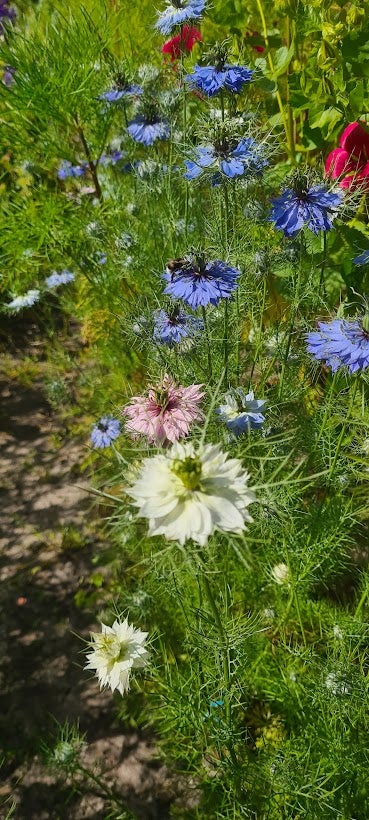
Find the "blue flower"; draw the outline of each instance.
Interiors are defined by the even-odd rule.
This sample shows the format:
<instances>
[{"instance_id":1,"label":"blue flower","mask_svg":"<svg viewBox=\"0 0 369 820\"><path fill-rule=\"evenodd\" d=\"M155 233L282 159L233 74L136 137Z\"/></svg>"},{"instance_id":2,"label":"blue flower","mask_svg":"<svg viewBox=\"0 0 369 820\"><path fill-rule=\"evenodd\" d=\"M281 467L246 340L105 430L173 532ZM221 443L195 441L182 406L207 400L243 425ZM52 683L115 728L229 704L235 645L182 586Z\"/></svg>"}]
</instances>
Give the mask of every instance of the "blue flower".
<instances>
[{"instance_id":1,"label":"blue flower","mask_svg":"<svg viewBox=\"0 0 369 820\"><path fill-rule=\"evenodd\" d=\"M143 90L140 86L132 84L128 84L123 86L117 85L99 95L98 99L111 103L117 102L124 97L129 96L138 96L142 94Z\"/></svg>"},{"instance_id":2,"label":"blue flower","mask_svg":"<svg viewBox=\"0 0 369 820\"><path fill-rule=\"evenodd\" d=\"M99 161L100 165L104 166L114 165L121 161L126 155L126 152L123 152L116 149L109 154L102 154Z\"/></svg>"},{"instance_id":3,"label":"blue flower","mask_svg":"<svg viewBox=\"0 0 369 820\"><path fill-rule=\"evenodd\" d=\"M259 411L264 408L266 401L254 399L254 391L246 394L243 389L239 388L231 389L225 394L225 402L218 407L215 412L219 415L220 420L225 422L227 428L231 430L234 435L237 436L248 430L256 429L260 429L266 418Z\"/></svg>"},{"instance_id":4,"label":"blue flower","mask_svg":"<svg viewBox=\"0 0 369 820\"><path fill-rule=\"evenodd\" d=\"M104 448L109 446L120 434L120 422L111 416L108 415L103 417L93 426L90 439L92 445L96 448Z\"/></svg>"},{"instance_id":5,"label":"blue flower","mask_svg":"<svg viewBox=\"0 0 369 820\"><path fill-rule=\"evenodd\" d=\"M217 306L221 298L229 298L237 287L240 271L219 260L207 263L203 260L187 259L175 260L175 268L167 268L163 278L169 283L163 292L177 299L181 299L193 309L210 304Z\"/></svg>"},{"instance_id":6,"label":"blue flower","mask_svg":"<svg viewBox=\"0 0 369 820\"><path fill-rule=\"evenodd\" d=\"M0 0L0 34L4 34L5 26L3 21L8 20L6 21L12 22L16 19L16 9L9 5L9 0Z\"/></svg>"},{"instance_id":7,"label":"blue flower","mask_svg":"<svg viewBox=\"0 0 369 820\"><path fill-rule=\"evenodd\" d=\"M50 276L45 279L45 284L47 288L51 289L59 286L63 284L67 284L75 280L75 274L65 268L61 273L53 272Z\"/></svg>"},{"instance_id":8,"label":"blue flower","mask_svg":"<svg viewBox=\"0 0 369 820\"><path fill-rule=\"evenodd\" d=\"M186 22L197 19L201 16L206 4L206 0L172 0L167 6L164 11L160 14L155 27L164 35L169 34L177 26L181 25Z\"/></svg>"},{"instance_id":9,"label":"blue flower","mask_svg":"<svg viewBox=\"0 0 369 820\"><path fill-rule=\"evenodd\" d=\"M187 314L176 307L172 311L168 313L164 310L158 310L154 312L154 332L153 336L154 340L168 345L173 346L181 342L187 337L195 335L203 330L203 322L190 314Z\"/></svg>"},{"instance_id":10,"label":"blue flower","mask_svg":"<svg viewBox=\"0 0 369 820\"><path fill-rule=\"evenodd\" d=\"M323 184L317 184L305 191L296 191L292 189L288 189L279 197L272 199L272 209L269 219L274 222L276 227L284 232L285 236L294 237L305 224L315 235L321 230L326 231L330 230L337 210L343 201L343 192L329 192Z\"/></svg>"},{"instance_id":11,"label":"blue flower","mask_svg":"<svg viewBox=\"0 0 369 820\"><path fill-rule=\"evenodd\" d=\"M364 265L368 263L369 263L369 250L366 250L361 254L354 259L353 258L353 263L357 265Z\"/></svg>"},{"instance_id":12,"label":"blue flower","mask_svg":"<svg viewBox=\"0 0 369 820\"><path fill-rule=\"evenodd\" d=\"M318 331L312 332L307 335L307 349L317 360L324 361L331 369L333 373L340 367L347 367L351 374L369 367L369 329L366 329L366 319L355 320L336 319L328 323L318 322Z\"/></svg>"},{"instance_id":13,"label":"blue flower","mask_svg":"<svg viewBox=\"0 0 369 820\"><path fill-rule=\"evenodd\" d=\"M147 146L151 146L157 139L168 139L170 136L170 125L168 121L157 118L149 121L142 115L137 115L128 125L127 131L134 140Z\"/></svg>"},{"instance_id":14,"label":"blue flower","mask_svg":"<svg viewBox=\"0 0 369 820\"><path fill-rule=\"evenodd\" d=\"M191 180L197 178L207 167L211 170L216 180L216 184L219 184L219 171L229 178L233 178L237 176L242 176L246 174L260 176L264 167L268 165L267 160L263 157L261 148L253 138L249 137L243 139L233 148L225 143L212 146L200 146L196 148L196 160L185 160L186 172L184 175L187 180Z\"/></svg>"},{"instance_id":15,"label":"blue flower","mask_svg":"<svg viewBox=\"0 0 369 820\"><path fill-rule=\"evenodd\" d=\"M84 175L88 169L88 163L84 162L77 166L73 166L72 163L66 160L62 160L59 168L57 174L58 178L63 180L69 177L77 178Z\"/></svg>"},{"instance_id":16,"label":"blue flower","mask_svg":"<svg viewBox=\"0 0 369 820\"><path fill-rule=\"evenodd\" d=\"M220 69L214 66L200 66L196 64L193 69L193 73L185 76L185 80L193 87L198 89L209 97L213 96L223 89L235 93L239 93L245 84L251 81L253 75L253 71L245 66L232 65L226 64Z\"/></svg>"}]
</instances>

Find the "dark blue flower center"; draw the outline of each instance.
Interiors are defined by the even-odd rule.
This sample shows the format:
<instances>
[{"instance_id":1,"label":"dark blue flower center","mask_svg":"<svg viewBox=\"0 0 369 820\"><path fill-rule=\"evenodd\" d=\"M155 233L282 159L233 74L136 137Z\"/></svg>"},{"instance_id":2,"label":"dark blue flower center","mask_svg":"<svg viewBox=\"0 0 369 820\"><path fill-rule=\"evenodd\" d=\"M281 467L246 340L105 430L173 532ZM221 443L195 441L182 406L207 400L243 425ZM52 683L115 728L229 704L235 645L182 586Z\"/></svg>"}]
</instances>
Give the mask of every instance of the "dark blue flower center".
<instances>
[{"instance_id":1,"label":"dark blue flower center","mask_svg":"<svg viewBox=\"0 0 369 820\"><path fill-rule=\"evenodd\" d=\"M103 432L107 432L108 430L108 425L107 423L99 422L97 425L99 431Z\"/></svg>"}]
</instances>

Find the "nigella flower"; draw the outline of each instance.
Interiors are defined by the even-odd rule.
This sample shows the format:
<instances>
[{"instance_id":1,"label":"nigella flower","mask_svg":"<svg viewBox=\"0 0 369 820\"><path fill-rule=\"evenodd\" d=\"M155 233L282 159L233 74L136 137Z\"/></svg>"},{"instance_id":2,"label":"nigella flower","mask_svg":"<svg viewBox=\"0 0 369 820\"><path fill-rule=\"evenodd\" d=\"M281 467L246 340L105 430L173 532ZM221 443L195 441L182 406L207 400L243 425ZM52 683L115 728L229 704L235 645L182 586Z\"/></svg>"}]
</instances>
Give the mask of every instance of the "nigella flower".
<instances>
[{"instance_id":1,"label":"nigella flower","mask_svg":"<svg viewBox=\"0 0 369 820\"><path fill-rule=\"evenodd\" d=\"M192 74L185 76L185 80L194 88L205 94L209 97L213 96L223 89L235 93L239 93L245 84L251 81L254 72L249 67L235 65L225 64L219 67L210 65L208 66L200 66L196 64Z\"/></svg>"},{"instance_id":2,"label":"nigella flower","mask_svg":"<svg viewBox=\"0 0 369 820\"><path fill-rule=\"evenodd\" d=\"M189 21L200 18L204 9L206 4L206 0L173 0L167 4L165 10L160 14L155 27L164 35L170 34L175 27Z\"/></svg>"},{"instance_id":3,"label":"nigella flower","mask_svg":"<svg viewBox=\"0 0 369 820\"><path fill-rule=\"evenodd\" d=\"M207 262L199 256L175 260L170 260L163 278L168 282L164 292L176 299L181 299L193 309L210 304L217 306L221 298L229 298L238 285L237 280L240 274L239 270L220 260Z\"/></svg>"},{"instance_id":4,"label":"nigella flower","mask_svg":"<svg viewBox=\"0 0 369 820\"><path fill-rule=\"evenodd\" d=\"M2 82L8 88L12 86L15 81L15 79L14 75L16 71L16 69L11 66L7 65L6 65L3 70Z\"/></svg>"},{"instance_id":5,"label":"nigella flower","mask_svg":"<svg viewBox=\"0 0 369 820\"><path fill-rule=\"evenodd\" d=\"M116 619L111 627L101 623L102 633L91 633L90 651L87 655L88 662L84 668L95 670L101 687L109 686L113 692L116 688L122 696L129 689L129 680L132 669L146 667L148 658L148 652L144 646L148 633L137 630L129 624L127 618L122 622Z\"/></svg>"},{"instance_id":6,"label":"nigella flower","mask_svg":"<svg viewBox=\"0 0 369 820\"><path fill-rule=\"evenodd\" d=\"M22 309L26 307L30 307L34 305L39 299L40 295L40 291L37 289L30 289L22 296L15 297L11 302L6 305L7 309L17 313Z\"/></svg>"},{"instance_id":7,"label":"nigella flower","mask_svg":"<svg viewBox=\"0 0 369 820\"><path fill-rule=\"evenodd\" d=\"M71 162L66 160L62 160L57 173L58 178L63 180L69 177L77 178L83 176L87 172L88 168L88 163L84 162L79 165L73 166Z\"/></svg>"},{"instance_id":8,"label":"nigella flower","mask_svg":"<svg viewBox=\"0 0 369 820\"><path fill-rule=\"evenodd\" d=\"M244 530L246 523L252 520L247 508L255 499L254 492L248 488L249 475L244 470L240 460L228 458L218 445L201 445L196 449L192 443L183 443L176 442L167 453L144 459L139 475L133 486L125 491L134 499L134 503L138 508L138 515L149 520L149 535L164 535L167 540L176 540L182 544L191 539L202 546L206 545L209 537L215 530L240 534Z\"/></svg>"},{"instance_id":9,"label":"nigella flower","mask_svg":"<svg viewBox=\"0 0 369 820\"><path fill-rule=\"evenodd\" d=\"M287 236L295 236L305 224L315 235L321 231L330 231L333 226L332 223L337 211L343 200L343 193L339 191L334 192L328 191L325 185L314 185L310 188L297 190L289 188L280 196L272 199L272 210L269 218L271 222L275 222L275 226Z\"/></svg>"},{"instance_id":10,"label":"nigella flower","mask_svg":"<svg viewBox=\"0 0 369 820\"><path fill-rule=\"evenodd\" d=\"M181 28L181 32L165 42L160 51L165 54L169 54L172 62L181 58L181 54L184 52L190 53L192 50L196 42L202 40L201 33L194 27L185 25Z\"/></svg>"},{"instance_id":11,"label":"nigella flower","mask_svg":"<svg viewBox=\"0 0 369 820\"><path fill-rule=\"evenodd\" d=\"M312 332L307 335L307 349L317 360L324 361L331 369L335 373L339 367L347 367L350 374L366 369L369 365L369 321L367 316L362 319L354 320L336 319L328 323L318 322L318 331Z\"/></svg>"},{"instance_id":12,"label":"nigella flower","mask_svg":"<svg viewBox=\"0 0 369 820\"><path fill-rule=\"evenodd\" d=\"M124 97L135 96L139 96L143 93L143 89L138 85L126 83L124 80L120 81L118 77L117 83L111 88L105 91L99 95L98 99L105 101L109 103L114 103L119 101Z\"/></svg>"},{"instance_id":13,"label":"nigella flower","mask_svg":"<svg viewBox=\"0 0 369 820\"><path fill-rule=\"evenodd\" d=\"M357 265L364 265L369 263L369 250L366 250L361 254L354 259L353 258L353 263Z\"/></svg>"},{"instance_id":14,"label":"nigella flower","mask_svg":"<svg viewBox=\"0 0 369 820\"><path fill-rule=\"evenodd\" d=\"M268 161L264 158L261 146L252 138L242 138L238 144L230 143L226 140L221 140L213 145L199 146L195 149L196 156L194 160L185 160L186 170L184 175L187 180L195 179L206 169L217 173L222 172L227 178L232 178L246 174L260 176L264 167L268 165Z\"/></svg>"},{"instance_id":15,"label":"nigella flower","mask_svg":"<svg viewBox=\"0 0 369 820\"><path fill-rule=\"evenodd\" d=\"M9 5L9 0L0 0L0 34L4 33L5 25L6 25L5 21L14 22L16 16L16 12L15 8Z\"/></svg>"},{"instance_id":16,"label":"nigella flower","mask_svg":"<svg viewBox=\"0 0 369 820\"><path fill-rule=\"evenodd\" d=\"M302 186L298 189L289 188L279 197L272 199L272 209L269 219L275 223L276 228L282 230L287 237L294 237L305 224L314 234L318 234L319 230L327 231L333 228L332 222L343 199L343 192L331 192L321 183L308 188Z\"/></svg>"},{"instance_id":17,"label":"nigella flower","mask_svg":"<svg viewBox=\"0 0 369 820\"><path fill-rule=\"evenodd\" d=\"M255 400L253 390L246 394L242 388L239 387L234 389L230 389L225 395L224 403L219 406L215 411L219 416L220 420L225 422L226 425L236 437L237 436L248 430L259 429L261 428L265 418L260 411L264 408L266 400Z\"/></svg>"},{"instance_id":18,"label":"nigella flower","mask_svg":"<svg viewBox=\"0 0 369 820\"><path fill-rule=\"evenodd\" d=\"M75 278L75 274L65 268L61 273L53 272L50 276L45 279L45 284L47 288L51 289L57 287L61 285L71 283Z\"/></svg>"},{"instance_id":19,"label":"nigella flower","mask_svg":"<svg viewBox=\"0 0 369 820\"><path fill-rule=\"evenodd\" d=\"M139 115L129 122L127 129L129 134L135 141L143 144L146 146L151 146L157 139L162 140L170 138L170 123L166 120L161 120L159 113L148 118L143 115Z\"/></svg>"},{"instance_id":20,"label":"nigella flower","mask_svg":"<svg viewBox=\"0 0 369 820\"><path fill-rule=\"evenodd\" d=\"M120 434L120 422L112 416L107 415L103 417L93 426L90 439L92 445L96 448L104 448L109 446Z\"/></svg>"},{"instance_id":21,"label":"nigella flower","mask_svg":"<svg viewBox=\"0 0 369 820\"><path fill-rule=\"evenodd\" d=\"M203 414L198 407L204 394L201 390L202 385L194 384L187 387L176 385L172 378L165 374L161 382L157 385L149 388L147 395L132 397L128 406L122 412L129 420L126 424L126 430L134 435L139 434L147 436L149 443L162 444L173 443L178 439L184 437L188 434L191 423L203 419Z\"/></svg>"},{"instance_id":22,"label":"nigella flower","mask_svg":"<svg viewBox=\"0 0 369 820\"><path fill-rule=\"evenodd\" d=\"M158 310L154 312L154 332L153 337L155 341L166 344L171 347L181 342L188 337L195 335L203 330L203 322L194 316L186 313L176 306L168 313L164 310Z\"/></svg>"}]
</instances>

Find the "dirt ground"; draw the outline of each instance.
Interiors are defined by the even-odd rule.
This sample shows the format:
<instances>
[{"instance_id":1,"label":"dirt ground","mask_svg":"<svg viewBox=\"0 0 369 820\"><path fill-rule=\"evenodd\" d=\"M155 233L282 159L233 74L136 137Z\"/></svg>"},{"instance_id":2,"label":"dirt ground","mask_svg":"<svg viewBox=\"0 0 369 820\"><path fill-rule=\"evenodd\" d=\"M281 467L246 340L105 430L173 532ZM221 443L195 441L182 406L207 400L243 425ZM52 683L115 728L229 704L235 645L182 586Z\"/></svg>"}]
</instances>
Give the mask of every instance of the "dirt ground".
<instances>
[{"instance_id":1,"label":"dirt ground","mask_svg":"<svg viewBox=\"0 0 369 820\"><path fill-rule=\"evenodd\" d=\"M60 416L44 398L42 379L38 378L27 387L9 374L9 361L15 372L25 353L33 355L38 343L31 327L26 338L7 339L6 366L0 370L1 419L0 424L0 466L1 520L0 539L0 611L2 623L0 642L0 733L3 763L0 772L0 817L5 819L14 802L13 817L19 820L43 820L47 818L94 819L131 816L144 819L169 817L169 807L178 795L179 783L159 760L153 738L143 732L132 731L117 721L111 690L100 692L97 680L83 670L83 644L79 636L87 637L97 626L93 612L76 607L74 596L95 569L90 560L96 552L96 531L91 533L88 513L91 500L80 486L89 480L76 475L75 467L85 455L85 442L67 438ZM79 721L80 732L86 735L87 745L82 755L83 765L95 771L104 771L104 783L113 786L122 799L122 814L114 810L97 785L84 780L73 790L64 770L52 772L47 768L40 747L40 739L57 735L56 720L60 723ZM69 529L78 534L78 549L68 546ZM56 435L60 444L55 447Z\"/></svg>"}]
</instances>

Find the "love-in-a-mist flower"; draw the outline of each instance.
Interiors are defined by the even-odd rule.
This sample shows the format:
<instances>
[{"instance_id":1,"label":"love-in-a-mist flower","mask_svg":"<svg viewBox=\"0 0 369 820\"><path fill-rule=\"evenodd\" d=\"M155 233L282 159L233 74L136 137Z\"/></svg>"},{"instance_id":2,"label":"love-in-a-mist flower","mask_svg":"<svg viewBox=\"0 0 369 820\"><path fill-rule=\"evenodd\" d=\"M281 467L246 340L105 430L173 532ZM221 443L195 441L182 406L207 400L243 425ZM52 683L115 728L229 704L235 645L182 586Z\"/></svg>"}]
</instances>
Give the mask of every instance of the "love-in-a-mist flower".
<instances>
[{"instance_id":1,"label":"love-in-a-mist flower","mask_svg":"<svg viewBox=\"0 0 369 820\"><path fill-rule=\"evenodd\" d=\"M203 321L190 314L186 313L176 305L172 310L168 312L161 310L154 311L154 330L153 337L155 341L165 344L171 347L180 343L188 337L194 337L204 329Z\"/></svg>"},{"instance_id":2,"label":"love-in-a-mist flower","mask_svg":"<svg viewBox=\"0 0 369 820\"><path fill-rule=\"evenodd\" d=\"M333 227L332 223L343 200L343 193L339 191L329 191L324 184L317 184L310 187L303 175L296 175L293 186L285 190L281 196L272 199L272 208L269 220L275 223L275 227L283 231L286 237L294 237L302 227L306 226L316 235L321 231L329 231Z\"/></svg>"},{"instance_id":3,"label":"love-in-a-mist flower","mask_svg":"<svg viewBox=\"0 0 369 820\"><path fill-rule=\"evenodd\" d=\"M210 304L217 306L221 299L231 297L238 284L239 270L220 260L206 262L204 258L199 255L171 261L164 274L164 278L167 283L164 293L169 295L176 299L181 299L193 309Z\"/></svg>"},{"instance_id":4,"label":"love-in-a-mist flower","mask_svg":"<svg viewBox=\"0 0 369 820\"><path fill-rule=\"evenodd\" d=\"M338 184L345 189L357 187L363 190L368 190L369 186L369 134L365 123L357 122L352 122L344 130L339 141L339 147L330 152L326 160L325 167L326 174L332 178L339 180Z\"/></svg>"},{"instance_id":5,"label":"love-in-a-mist flower","mask_svg":"<svg viewBox=\"0 0 369 820\"><path fill-rule=\"evenodd\" d=\"M267 401L255 399L253 390L246 394L242 388L237 388L232 388L225 394L224 401L215 411L219 416L220 420L224 422L234 435L237 436L248 430L260 429L265 419L261 412Z\"/></svg>"},{"instance_id":6,"label":"love-in-a-mist flower","mask_svg":"<svg viewBox=\"0 0 369 820\"><path fill-rule=\"evenodd\" d=\"M185 161L186 170L184 177L188 180L197 179L206 169L214 174L219 172L230 179L246 175L253 176L260 176L263 170L268 164L261 146L252 137L246 137L237 142L223 138L215 141L214 145L198 146L195 150L193 159Z\"/></svg>"},{"instance_id":7,"label":"love-in-a-mist flower","mask_svg":"<svg viewBox=\"0 0 369 820\"><path fill-rule=\"evenodd\" d=\"M7 22L13 23L16 17L16 12L15 8L10 5L9 0L0 0L0 34L4 33Z\"/></svg>"},{"instance_id":8,"label":"love-in-a-mist flower","mask_svg":"<svg viewBox=\"0 0 369 820\"><path fill-rule=\"evenodd\" d=\"M45 281L45 285L48 289L52 289L61 286L59 285L67 284L74 281L75 277L74 273L66 269L65 269L59 273L54 271L50 276L46 277Z\"/></svg>"},{"instance_id":9,"label":"love-in-a-mist flower","mask_svg":"<svg viewBox=\"0 0 369 820\"><path fill-rule=\"evenodd\" d=\"M175 27L187 22L200 18L204 9L206 4L206 0L172 0L160 14L156 23L156 28L164 35L170 34Z\"/></svg>"},{"instance_id":10,"label":"love-in-a-mist flower","mask_svg":"<svg viewBox=\"0 0 369 820\"><path fill-rule=\"evenodd\" d=\"M318 361L322 361L331 368L332 372L336 372L339 367L347 367L350 374L364 370L369 366L369 319L367 315L362 318L354 320L336 319L330 322L318 322L318 330L307 334L307 349Z\"/></svg>"},{"instance_id":11,"label":"love-in-a-mist flower","mask_svg":"<svg viewBox=\"0 0 369 820\"><path fill-rule=\"evenodd\" d=\"M129 122L127 130L130 135L136 142L141 143L148 147L158 140L164 140L170 137L170 123L165 119L158 112L154 112L150 115L139 114Z\"/></svg>"},{"instance_id":12,"label":"love-in-a-mist flower","mask_svg":"<svg viewBox=\"0 0 369 820\"><path fill-rule=\"evenodd\" d=\"M17 296L10 302L6 306L7 309L13 312L18 312L24 308L33 306L37 302L39 301L40 295L40 291L37 289L30 289L22 296Z\"/></svg>"},{"instance_id":13,"label":"love-in-a-mist flower","mask_svg":"<svg viewBox=\"0 0 369 820\"><path fill-rule=\"evenodd\" d=\"M360 254L360 255L353 259L353 263L360 266L360 265L364 265L369 263L369 250L365 250L365 251Z\"/></svg>"},{"instance_id":14,"label":"love-in-a-mist flower","mask_svg":"<svg viewBox=\"0 0 369 820\"><path fill-rule=\"evenodd\" d=\"M212 65L204 66L195 65L191 74L185 76L185 80L190 86L211 97L224 90L234 93L239 93L245 85L251 81L253 76L253 71L246 66L232 65L226 63L215 66Z\"/></svg>"},{"instance_id":15,"label":"love-in-a-mist flower","mask_svg":"<svg viewBox=\"0 0 369 820\"><path fill-rule=\"evenodd\" d=\"M190 539L203 546L207 543L209 537L215 530L240 534L252 519L248 510L249 505L256 500L253 492L248 486L249 475L244 469L239 459L229 459L227 454L222 451L219 445L207 444L196 448L194 444L176 442L166 454L160 454L144 460L137 480L127 491L137 507L139 516L149 520L149 535L164 535L167 540L175 540L183 544Z\"/></svg>"},{"instance_id":16,"label":"love-in-a-mist flower","mask_svg":"<svg viewBox=\"0 0 369 820\"><path fill-rule=\"evenodd\" d=\"M16 69L9 65L5 65L3 69L2 83L7 87L9 88L13 85L15 81L15 77L14 76L16 72Z\"/></svg>"},{"instance_id":17,"label":"love-in-a-mist flower","mask_svg":"<svg viewBox=\"0 0 369 820\"><path fill-rule=\"evenodd\" d=\"M201 390L202 385L194 384L187 387L176 384L171 377L166 374L159 384L150 387L146 395L132 397L129 405L123 409L123 413L128 420L126 424L126 430L136 436L140 434L146 436L150 443L161 444L173 443L177 440L186 436L192 423L203 418L203 414L199 407L204 394Z\"/></svg>"},{"instance_id":18,"label":"love-in-a-mist flower","mask_svg":"<svg viewBox=\"0 0 369 820\"><path fill-rule=\"evenodd\" d=\"M92 445L96 448L104 448L109 446L120 434L120 421L109 415L104 416L93 426L90 439Z\"/></svg>"},{"instance_id":19,"label":"love-in-a-mist flower","mask_svg":"<svg viewBox=\"0 0 369 820\"><path fill-rule=\"evenodd\" d=\"M195 27L184 25L181 30L181 32L166 41L161 48L161 53L170 55L170 57L172 62L181 58L181 56L184 52L189 53L191 52L196 42L202 41L202 36L199 30Z\"/></svg>"},{"instance_id":20,"label":"love-in-a-mist flower","mask_svg":"<svg viewBox=\"0 0 369 820\"><path fill-rule=\"evenodd\" d=\"M99 95L99 99L111 103L119 102L123 97L130 97L139 96L143 93L143 89L138 84L129 83L123 74L118 74L115 78L113 86Z\"/></svg>"},{"instance_id":21,"label":"love-in-a-mist flower","mask_svg":"<svg viewBox=\"0 0 369 820\"><path fill-rule=\"evenodd\" d=\"M109 686L113 692L117 689L122 696L130 688L130 676L133 669L142 668L147 665L149 654L144 645L148 634L131 626L126 618L123 622L116 619L111 627L101 623L102 633L91 633L90 651L87 655L88 662L84 668L96 671L101 688Z\"/></svg>"},{"instance_id":22,"label":"love-in-a-mist flower","mask_svg":"<svg viewBox=\"0 0 369 820\"><path fill-rule=\"evenodd\" d=\"M62 160L57 173L58 178L62 180L69 178L69 177L78 178L84 175L89 169L88 162L82 162L81 164L73 166L71 162L67 160Z\"/></svg>"}]
</instances>

